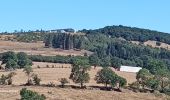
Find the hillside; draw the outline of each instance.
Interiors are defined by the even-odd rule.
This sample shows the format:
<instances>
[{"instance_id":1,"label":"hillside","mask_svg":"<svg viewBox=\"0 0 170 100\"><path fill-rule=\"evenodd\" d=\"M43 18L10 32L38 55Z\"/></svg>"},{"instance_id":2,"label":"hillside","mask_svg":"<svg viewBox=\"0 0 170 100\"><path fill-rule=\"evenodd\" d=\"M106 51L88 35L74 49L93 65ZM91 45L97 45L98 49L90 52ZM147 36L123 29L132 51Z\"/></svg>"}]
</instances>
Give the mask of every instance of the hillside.
<instances>
[{"instance_id":1,"label":"hillside","mask_svg":"<svg viewBox=\"0 0 170 100\"><path fill-rule=\"evenodd\" d=\"M170 35L170 34L161 32L155 31L152 30L139 28L133 27L121 26L123 25L116 26L112 25L114 26L107 26L103 28L92 30L87 30L85 29L80 31L88 34L94 34L101 33L106 35L110 35L111 37L115 37L119 38L120 37L125 39L129 41L134 41L145 42L149 40L157 41L165 43L170 44L170 39L169 41Z\"/></svg>"},{"instance_id":2,"label":"hillside","mask_svg":"<svg viewBox=\"0 0 170 100\"><path fill-rule=\"evenodd\" d=\"M84 49L95 53L94 54L95 59L99 59L97 65L104 66L109 66L118 67L121 65L140 66L148 69L148 65L150 61L160 61L165 64L166 67L170 69L170 51L166 48L165 50L165 43L167 44L169 40L170 36L169 34L148 30L143 29L126 27L122 26L111 26L103 28L94 30L84 30L80 31L87 34L83 36L76 35L62 34L64 33L53 34L47 35L47 37L45 41L45 45L48 47L65 49L66 50L75 49L73 48L80 49ZM146 46L151 44L152 43L147 41L152 41L156 40L156 44L152 46ZM159 44L164 47L154 48L154 47ZM132 43L134 41L141 42L137 44ZM160 41L165 41L163 45L163 42ZM160 39L157 38L159 37Z\"/></svg>"}]
</instances>

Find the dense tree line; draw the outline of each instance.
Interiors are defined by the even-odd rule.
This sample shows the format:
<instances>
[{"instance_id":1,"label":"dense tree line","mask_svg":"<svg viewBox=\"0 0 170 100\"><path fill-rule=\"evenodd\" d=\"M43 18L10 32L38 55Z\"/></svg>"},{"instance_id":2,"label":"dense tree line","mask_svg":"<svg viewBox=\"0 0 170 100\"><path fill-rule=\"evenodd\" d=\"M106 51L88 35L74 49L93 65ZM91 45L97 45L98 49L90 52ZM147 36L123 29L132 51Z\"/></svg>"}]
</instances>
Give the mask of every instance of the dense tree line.
<instances>
[{"instance_id":1,"label":"dense tree line","mask_svg":"<svg viewBox=\"0 0 170 100\"><path fill-rule=\"evenodd\" d=\"M85 29L80 31L88 34L95 34L99 33L101 34L110 35L112 37L117 37L117 38L121 37L129 41L138 41L143 42L149 40L153 40L166 43L169 44L170 44L170 35L166 33L155 31L153 31L148 29L144 29L133 27L129 27L120 25L118 26L106 26L106 27L94 30L87 30Z\"/></svg>"},{"instance_id":2,"label":"dense tree line","mask_svg":"<svg viewBox=\"0 0 170 100\"><path fill-rule=\"evenodd\" d=\"M75 44L76 46L78 43L80 47L81 44L81 49L85 49L93 52L95 53L88 58L91 60L89 60L91 64L95 66L99 65L104 66L112 66L116 68L120 66L121 65L125 65L138 66L147 68L148 66L149 61L154 60L159 60L164 63L169 69L170 67L170 51L165 49L154 48L148 47L150 46L136 45L131 43L127 41L116 38L110 37L106 35L97 33L95 34L90 33L92 34L87 34L83 36L78 35L60 34L55 34L52 36L53 38L51 41L51 45L58 48L67 49L71 49L75 47L76 48ZM71 42L73 40L74 40L76 39L78 40L75 40L80 42ZM70 37L74 37L73 39L69 39L67 38ZM66 40L64 39L68 39L67 41L68 42L62 42ZM70 41L69 43L68 40L70 40ZM71 46L69 45L73 45L73 46ZM53 41L56 40L55 42Z\"/></svg>"},{"instance_id":3,"label":"dense tree line","mask_svg":"<svg viewBox=\"0 0 170 100\"><path fill-rule=\"evenodd\" d=\"M80 49L81 49L82 42L81 44L82 40L81 42L82 38L82 36L76 35L74 35L62 33L52 34L52 33L48 35L45 40L45 46L47 47L60 48L66 50L75 49L73 48Z\"/></svg>"},{"instance_id":4,"label":"dense tree line","mask_svg":"<svg viewBox=\"0 0 170 100\"><path fill-rule=\"evenodd\" d=\"M74 61L78 59L85 60L83 61L88 61L89 63L89 61L88 57L80 56L59 56L61 55L53 56L48 56L34 55L29 55L29 57L32 61L43 62L59 63L73 64Z\"/></svg>"}]
</instances>

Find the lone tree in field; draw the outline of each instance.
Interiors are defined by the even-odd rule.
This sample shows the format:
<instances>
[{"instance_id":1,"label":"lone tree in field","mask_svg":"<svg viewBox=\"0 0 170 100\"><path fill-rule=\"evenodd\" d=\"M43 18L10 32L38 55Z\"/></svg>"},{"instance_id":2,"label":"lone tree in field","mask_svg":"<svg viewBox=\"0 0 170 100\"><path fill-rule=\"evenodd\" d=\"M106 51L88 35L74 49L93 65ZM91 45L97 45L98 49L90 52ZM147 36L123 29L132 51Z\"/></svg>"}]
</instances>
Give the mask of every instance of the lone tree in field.
<instances>
[{"instance_id":1,"label":"lone tree in field","mask_svg":"<svg viewBox=\"0 0 170 100\"><path fill-rule=\"evenodd\" d=\"M106 89L109 84L110 86L112 82L113 85L112 80L116 79L115 80L116 80L117 75L114 73L116 72L114 72L109 68L106 67L102 69L98 72L97 73L95 77L95 79L98 84L103 83L101 84L105 84ZM117 81L113 81L115 82ZM115 83L115 84L116 84L117 83Z\"/></svg>"},{"instance_id":2,"label":"lone tree in field","mask_svg":"<svg viewBox=\"0 0 170 100\"><path fill-rule=\"evenodd\" d=\"M25 84L30 85L32 84L32 80L30 79L31 75L31 72L33 72L33 70L31 66L28 66L23 69L23 70L27 76L28 78L27 83Z\"/></svg>"},{"instance_id":3,"label":"lone tree in field","mask_svg":"<svg viewBox=\"0 0 170 100\"><path fill-rule=\"evenodd\" d=\"M88 62L89 61L76 59L73 63L72 66L72 70L70 75L70 79L74 80L73 81L73 82L78 83L80 83L81 88L83 88L84 83L88 83L90 79L89 74L87 71L90 70L91 67L90 66Z\"/></svg>"}]
</instances>

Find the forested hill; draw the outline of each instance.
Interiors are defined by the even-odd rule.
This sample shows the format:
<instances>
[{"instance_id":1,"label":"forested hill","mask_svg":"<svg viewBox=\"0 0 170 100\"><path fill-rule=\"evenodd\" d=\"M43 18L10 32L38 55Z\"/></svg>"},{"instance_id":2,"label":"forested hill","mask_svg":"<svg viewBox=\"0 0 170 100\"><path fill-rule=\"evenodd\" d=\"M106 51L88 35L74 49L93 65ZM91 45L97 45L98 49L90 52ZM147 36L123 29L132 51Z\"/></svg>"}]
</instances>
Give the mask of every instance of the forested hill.
<instances>
[{"instance_id":1,"label":"forested hill","mask_svg":"<svg viewBox=\"0 0 170 100\"><path fill-rule=\"evenodd\" d=\"M159 48L154 48L140 44L138 45L132 43L118 38L119 37L125 38L127 40L127 37L131 37L131 40L135 40L138 36L139 39L144 38L146 42L148 40L146 39L151 40L151 35L156 38L156 35L153 34L160 34L160 38L158 35L157 38L166 39L163 37L161 37L161 33L152 31L149 32L151 33L143 33L146 35L140 35L138 34L143 34L139 31L137 34L137 30L133 31L131 30L134 28L129 28L128 36L127 33L126 35L128 28L123 28L118 30L119 27L124 27L122 26L114 26L112 27L106 27L102 29L94 30L82 30L81 32L87 33L85 35L69 34L60 33L56 34L57 33L47 35L45 42L46 47L48 47L59 48L68 50L71 49L83 49L88 50L94 52L94 54L89 57L89 60L92 65L109 66L118 67L121 65L140 66L146 68L150 70L149 65L149 63L153 61L158 62L165 64L166 68L170 68L170 51L165 49ZM162 32L163 36L170 37L170 35ZM129 33L131 31L134 33ZM124 29L124 33L123 30L123 29Z\"/></svg>"},{"instance_id":2,"label":"forested hill","mask_svg":"<svg viewBox=\"0 0 170 100\"><path fill-rule=\"evenodd\" d=\"M133 27L129 27L120 25L118 26L107 26L103 28L92 30L87 30L85 29L80 31L87 34L94 34L101 33L106 35L110 35L112 37L117 37L117 38L121 37L129 41L135 41L144 42L150 40L152 40L162 42L169 44L170 44L170 34L156 31L153 31L148 29L144 29Z\"/></svg>"}]
</instances>

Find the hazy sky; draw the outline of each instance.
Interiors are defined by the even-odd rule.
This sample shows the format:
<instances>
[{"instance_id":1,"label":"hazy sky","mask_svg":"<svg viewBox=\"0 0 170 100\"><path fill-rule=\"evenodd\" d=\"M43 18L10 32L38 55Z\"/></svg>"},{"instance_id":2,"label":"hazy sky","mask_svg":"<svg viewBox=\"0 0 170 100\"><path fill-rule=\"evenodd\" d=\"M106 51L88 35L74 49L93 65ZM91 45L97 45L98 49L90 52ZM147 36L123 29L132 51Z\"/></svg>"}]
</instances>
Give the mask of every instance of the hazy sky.
<instances>
[{"instance_id":1,"label":"hazy sky","mask_svg":"<svg viewBox=\"0 0 170 100\"><path fill-rule=\"evenodd\" d=\"M121 25L137 27L144 28L166 32L170 32L170 0L0 0L0 31L11 31L23 29L26 30L30 30L43 29L47 30L50 29L65 28L84 29L82 28L91 29L100 28L109 25Z\"/></svg>"}]
</instances>

